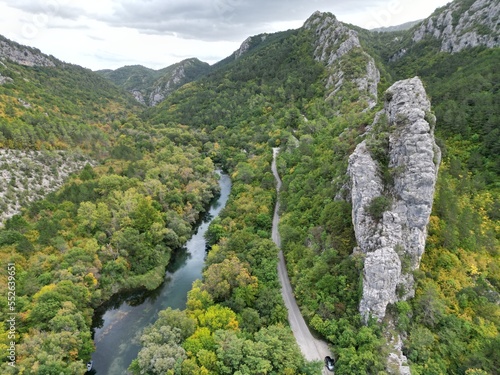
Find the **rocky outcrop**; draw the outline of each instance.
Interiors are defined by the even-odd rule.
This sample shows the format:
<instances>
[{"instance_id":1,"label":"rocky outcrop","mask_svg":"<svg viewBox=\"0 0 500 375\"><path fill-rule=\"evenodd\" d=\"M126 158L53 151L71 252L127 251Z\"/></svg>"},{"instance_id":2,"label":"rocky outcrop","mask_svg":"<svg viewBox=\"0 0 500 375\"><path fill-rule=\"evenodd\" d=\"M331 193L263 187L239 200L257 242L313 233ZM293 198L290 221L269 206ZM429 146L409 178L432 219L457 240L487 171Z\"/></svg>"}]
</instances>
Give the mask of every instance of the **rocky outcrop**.
<instances>
[{"instance_id":1,"label":"rocky outcrop","mask_svg":"<svg viewBox=\"0 0 500 375\"><path fill-rule=\"evenodd\" d=\"M0 59L7 59L12 61L21 65L30 66L36 66L53 67L55 66L54 59L41 53L38 49L24 46L9 40L0 36Z\"/></svg>"},{"instance_id":2,"label":"rocky outcrop","mask_svg":"<svg viewBox=\"0 0 500 375\"><path fill-rule=\"evenodd\" d=\"M385 337L388 345L389 353L387 360L387 365L386 370L388 374L393 375L411 375L411 371L408 365L408 361L407 357L403 353L403 342L400 335L395 333L396 329L392 320L388 320L387 328L385 333Z\"/></svg>"},{"instance_id":3,"label":"rocky outcrop","mask_svg":"<svg viewBox=\"0 0 500 375\"><path fill-rule=\"evenodd\" d=\"M171 94L183 85L192 81L207 73L210 68L209 64L203 62L195 58L190 58L160 70L153 70L140 65L127 66L114 70L103 70L97 71L97 73L121 87L130 92L139 103L150 106L156 106Z\"/></svg>"},{"instance_id":4,"label":"rocky outcrop","mask_svg":"<svg viewBox=\"0 0 500 375\"><path fill-rule=\"evenodd\" d=\"M0 73L0 85L2 85L8 83L12 83L13 81L13 79L12 78L3 76Z\"/></svg>"},{"instance_id":5,"label":"rocky outcrop","mask_svg":"<svg viewBox=\"0 0 500 375\"><path fill-rule=\"evenodd\" d=\"M330 13L315 12L306 22L303 27L307 30L312 30L316 36L314 56L315 59L324 63L329 71L329 76L326 83L327 92L327 96L331 97L338 93L350 83L359 90L361 100L365 100L369 108L373 108L377 102L377 87L380 80L380 74L372 57L363 51L356 31L351 29L347 26L337 20L335 16Z\"/></svg>"},{"instance_id":6,"label":"rocky outcrop","mask_svg":"<svg viewBox=\"0 0 500 375\"><path fill-rule=\"evenodd\" d=\"M434 140L433 131L434 119L430 111L430 103L419 77L397 82L387 90L385 108L377 116L375 122L366 134L366 139L359 144L349 159L348 173L351 181L352 217L359 251L365 254L365 262L363 276L363 293L359 311L366 320L371 316L379 320L384 318L387 305L414 295L412 271L418 268L424 250L426 238L426 230L432 206L434 190L440 158L440 152ZM377 137L381 138L381 133L386 135L385 164L379 160L375 160L374 155L380 156L382 144L372 141Z\"/></svg>"},{"instance_id":7,"label":"rocky outcrop","mask_svg":"<svg viewBox=\"0 0 500 375\"><path fill-rule=\"evenodd\" d=\"M386 91L384 109L377 114L371 127L367 130L365 140L358 145L349 159L348 173L350 177L350 187L352 206L352 215L357 245L355 252L362 252L365 257L363 275L363 290L359 310L365 322L371 317L380 321L385 318L389 326L393 326L392 318L386 316L386 305L412 297L414 293L413 271L418 268L424 251L427 232L426 228L430 217L438 168L440 163L440 151L435 142L433 132L435 118L432 114L429 100L419 78L414 78L397 82ZM403 354L401 337L389 328L387 340L389 351L386 370L391 374L410 375L410 369Z\"/></svg>"},{"instance_id":8,"label":"rocky outcrop","mask_svg":"<svg viewBox=\"0 0 500 375\"><path fill-rule=\"evenodd\" d=\"M0 149L0 228L5 220L20 212L21 208L36 200L41 199L51 192L60 188L69 175L83 168L87 163L94 165L95 163L85 156L63 151L28 151L5 149Z\"/></svg>"},{"instance_id":9,"label":"rocky outcrop","mask_svg":"<svg viewBox=\"0 0 500 375\"><path fill-rule=\"evenodd\" d=\"M130 91L136 100L140 103L144 105L146 105L146 103L143 95L141 91L137 90L132 90Z\"/></svg>"},{"instance_id":10,"label":"rocky outcrop","mask_svg":"<svg viewBox=\"0 0 500 375\"><path fill-rule=\"evenodd\" d=\"M186 68L193 64L192 60L185 60L174 68L170 74L166 75L161 79L155 83L153 90L149 95L149 106L156 106L161 102L169 95L179 87L186 79Z\"/></svg>"},{"instance_id":11,"label":"rocky outcrop","mask_svg":"<svg viewBox=\"0 0 500 375\"><path fill-rule=\"evenodd\" d=\"M234 58L237 59L239 58L246 53L253 47L254 47L267 39L268 34L259 34L261 35L252 36L247 38L241 45L239 49L234 52Z\"/></svg>"},{"instance_id":12,"label":"rocky outcrop","mask_svg":"<svg viewBox=\"0 0 500 375\"><path fill-rule=\"evenodd\" d=\"M441 40L441 51L453 53L458 52L466 48L480 46L485 46L490 48L500 46L500 24L499 20L500 8L500 1L496 0L476 0L469 6L470 2L459 1L455 1L438 10L418 27L413 34L413 41L418 42L428 36Z\"/></svg>"}]
</instances>

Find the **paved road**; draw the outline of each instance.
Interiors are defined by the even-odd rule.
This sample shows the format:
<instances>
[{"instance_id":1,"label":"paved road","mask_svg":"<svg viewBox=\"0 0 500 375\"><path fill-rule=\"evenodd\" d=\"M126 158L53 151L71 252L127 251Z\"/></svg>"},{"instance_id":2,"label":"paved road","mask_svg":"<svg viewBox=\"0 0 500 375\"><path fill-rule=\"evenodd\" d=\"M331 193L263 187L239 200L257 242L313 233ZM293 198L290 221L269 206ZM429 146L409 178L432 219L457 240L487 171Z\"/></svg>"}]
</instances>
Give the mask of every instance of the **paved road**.
<instances>
[{"instance_id":1,"label":"paved road","mask_svg":"<svg viewBox=\"0 0 500 375\"><path fill-rule=\"evenodd\" d=\"M282 287L282 295L286 306L288 310L288 319L292 330L298 344L306 360L310 361L319 360L324 361L325 356L333 357L326 342L314 338L310 332L299 309L294 297L293 292L288 276L284 256L280 249L279 256L278 271L279 277ZM274 213L272 227L272 238L276 245L281 249L281 239L278 231L279 215L279 203L277 199ZM279 193L282 183L277 171L276 163L276 159L279 149L274 147L273 154L272 171L277 182L277 190ZM333 374L324 367L322 373L326 375Z\"/></svg>"}]
</instances>

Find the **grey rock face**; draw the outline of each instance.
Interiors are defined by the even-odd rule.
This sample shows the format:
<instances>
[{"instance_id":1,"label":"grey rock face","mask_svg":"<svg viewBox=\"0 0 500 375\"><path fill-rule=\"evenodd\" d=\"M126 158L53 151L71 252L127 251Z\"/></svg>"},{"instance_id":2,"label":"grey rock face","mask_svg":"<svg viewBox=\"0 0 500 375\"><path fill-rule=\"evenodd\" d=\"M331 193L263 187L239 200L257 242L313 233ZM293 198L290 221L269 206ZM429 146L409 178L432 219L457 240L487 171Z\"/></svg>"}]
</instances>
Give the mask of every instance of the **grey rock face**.
<instances>
[{"instance_id":1,"label":"grey rock face","mask_svg":"<svg viewBox=\"0 0 500 375\"><path fill-rule=\"evenodd\" d=\"M24 46L18 44L14 42L9 41L3 38L0 38L0 59L7 59L17 63L21 65L30 66L37 66L52 67L56 64L47 56L43 54L37 49Z\"/></svg>"},{"instance_id":2,"label":"grey rock face","mask_svg":"<svg viewBox=\"0 0 500 375\"><path fill-rule=\"evenodd\" d=\"M392 56L389 58L389 62L393 62L398 60L404 56L408 51L408 49L406 48L402 48Z\"/></svg>"},{"instance_id":3,"label":"grey rock face","mask_svg":"<svg viewBox=\"0 0 500 375\"><path fill-rule=\"evenodd\" d=\"M156 106L175 91L185 84L193 81L205 74L210 70L210 65L195 58L189 58L167 67L159 70L150 69L140 65L125 66L116 70L103 70L97 71L98 74L130 92L139 103L149 106Z\"/></svg>"},{"instance_id":4,"label":"grey rock face","mask_svg":"<svg viewBox=\"0 0 500 375\"><path fill-rule=\"evenodd\" d=\"M418 268L424 250L427 233L426 229L431 211L437 172L440 161L440 151L435 142L433 134L433 117L430 113L430 104L420 79L416 77L411 79L397 82L387 90L385 108L377 117L376 121L383 115L387 117L389 133L388 167L394 182L389 186L385 185L381 177L381 166L372 157L366 140L359 144L349 159L348 173L351 181L352 214L357 243L361 251L366 255L363 279L363 294L359 310L366 321L371 315L381 321L384 317L387 304L406 299L414 295L412 271ZM390 208L386 210L378 220L370 216L368 208L373 199L383 194L391 200ZM368 132L367 138L372 137L373 126Z\"/></svg>"},{"instance_id":5,"label":"grey rock face","mask_svg":"<svg viewBox=\"0 0 500 375\"><path fill-rule=\"evenodd\" d=\"M234 55L236 60L237 59L239 58L250 49L250 45L252 38L253 37L248 37L241 45L239 49L235 51Z\"/></svg>"},{"instance_id":6,"label":"grey rock face","mask_svg":"<svg viewBox=\"0 0 500 375\"><path fill-rule=\"evenodd\" d=\"M330 73L326 83L328 91L328 98L336 94L343 86L347 82L353 82L360 92L362 99L366 100L368 108L372 108L376 105L377 99L377 87L380 80L380 74L372 57L363 51L356 32L337 20L334 15L327 13L316 12L304 23L304 28L308 30L312 30L316 36L315 50L314 53L315 60L323 62L327 67ZM362 59L365 63L365 70L361 73L355 73L344 70L342 63L343 59L348 59L356 54L362 54Z\"/></svg>"},{"instance_id":7,"label":"grey rock face","mask_svg":"<svg viewBox=\"0 0 500 375\"><path fill-rule=\"evenodd\" d=\"M408 361L406 356L403 353L403 343L400 335L395 333L396 330L393 322L388 322L388 329L385 334L388 343L391 350L387 359L387 366L386 371L391 375L411 375L411 371L409 366L407 365Z\"/></svg>"},{"instance_id":8,"label":"grey rock face","mask_svg":"<svg viewBox=\"0 0 500 375\"><path fill-rule=\"evenodd\" d=\"M0 85L2 85L8 83L12 83L13 81L13 79L12 78L3 76L0 73Z\"/></svg>"},{"instance_id":9,"label":"grey rock face","mask_svg":"<svg viewBox=\"0 0 500 375\"><path fill-rule=\"evenodd\" d=\"M146 105L144 97L141 91L137 90L132 90L131 92L135 99L140 103Z\"/></svg>"},{"instance_id":10,"label":"grey rock face","mask_svg":"<svg viewBox=\"0 0 500 375\"><path fill-rule=\"evenodd\" d=\"M6 149L0 149L0 228L5 220L20 212L21 208L32 202L44 198L47 194L60 188L70 174L80 170L87 164L96 165L97 163L82 155L68 153L64 151L29 151Z\"/></svg>"},{"instance_id":11,"label":"grey rock face","mask_svg":"<svg viewBox=\"0 0 500 375\"><path fill-rule=\"evenodd\" d=\"M363 297L360 304L360 310L365 316L370 315L377 317L383 317L385 314L385 310L388 303L393 303L397 301L396 292L396 287L400 279L401 273L401 262L399 257L392 247L383 247L371 252L367 253L365 258L363 284Z\"/></svg>"},{"instance_id":12,"label":"grey rock face","mask_svg":"<svg viewBox=\"0 0 500 375\"><path fill-rule=\"evenodd\" d=\"M351 185L352 216L355 227L355 232L356 240L358 245L364 253L375 250L376 245L370 242L377 231L377 222L365 211L372 200L382 194L384 188L377 163L372 158L366 145L366 141L362 141L356 148L354 152L349 159L348 173L350 177Z\"/></svg>"},{"instance_id":13,"label":"grey rock face","mask_svg":"<svg viewBox=\"0 0 500 375\"><path fill-rule=\"evenodd\" d=\"M188 83L189 81L193 80L193 76L189 77L188 74L189 69L194 69L197 65L202 64L198 59L186 59L175 65L172 71L166 74L154 83L149 94L140 92L143 100L148 106L156 106L176 90L184 84ZM141 98L139 95L135 95L137 100L141 102ZM208 68L208 64L204 63ZM133 91L139 91L138 89Z\"/></svg>"},{"instance_id":14,"label":"grey rock face","mask_svg":"<svg viewBox=\"0 0 500 375\"><path fill-rule=\"evenodd\" d=\"M31 104L20 98L18 98L18 102L24 107L27 108L31 108Z\"/></svg>"},{"instance_id":15,"label":"grey rock face","mask_svg":"<svg viewBox=\"0 0 500 375\"><path fill-rule=\"evenodd\" d=\"M246 39L243 42L240 46L240 48L234 52L234 58L237 59L249 51L253 43L257 44L266 40L267 38L267 34L260 34L262 35L251 36Z\"/></svg>"},{"instance_id":16,"label":"grey rock face","mask_svg":"<svg viewBox=\"0 0 500 375\"><path fill-rule=\"evenodd\" d=\"M182 81L186 78L185 71L185 67L191 64L190 60L185 60L182 64L175 68L171 75L169 76L167 80L159 81L155 86L153 90L149 96L149 106L156 106L161 102L177 88L179 87Z\"/></svg>"},{"instance_id":17,"label":"grey rock face","mask_svg":"<svg viewBox=\"0 0 500 375\"><path fill-rule=\"evenodd\" d=\"M414 32L413 41L418 42L427 36L431 36L442 41L441 47L441 51L453 53L458 52L466 48L480 46L485 46L490 48L500 46L500 24L499 20L500 8L500 1L496 0L477 0L467 9L463 9L461 2L454 2L449 4L440 12L432 16L423 22L418 29Z\"/></svg>"}]
</instances>

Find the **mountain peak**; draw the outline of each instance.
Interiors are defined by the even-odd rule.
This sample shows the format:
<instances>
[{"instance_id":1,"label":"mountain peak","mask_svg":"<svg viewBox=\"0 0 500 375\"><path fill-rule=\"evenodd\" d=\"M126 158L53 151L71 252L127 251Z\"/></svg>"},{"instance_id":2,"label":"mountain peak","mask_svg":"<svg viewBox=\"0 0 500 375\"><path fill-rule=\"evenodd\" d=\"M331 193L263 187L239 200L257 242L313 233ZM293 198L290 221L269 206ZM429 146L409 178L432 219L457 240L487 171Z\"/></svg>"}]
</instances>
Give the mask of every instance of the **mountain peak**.
<instances>
[{"instance_id":1,"label":"mountain peak","mask_svg":"<svg viewBox=\"0 0 500 375\"><path fill-rule=\"evenodd\" d=\"M196 79L207 72L210 68L209 64L201 61L197 58L191 57L162 69L156 70L139 65L125 66L115 70L101 70L97 72L104 77L133 94L137 101L145 105L154 106L162 101L175 90L184 84L192 81Z\"/></svg>"},{"instance_id":2,"label":"mountain peak","mask_svg":"<svg viewBox=\"0 0 500 375\"><path fill-rule=\"evenodd\" d=\"M239 58L250 50L266 40L269 34L265 33L261 34L257 35L251 36L244 40L239 49L234 52L234 58L237 59Z\"/></svg>"},{"instance_id":3,"label":"mountain peak","mask_svg":"<svg viewBox=\"0 0 500 375\"><path fill-rule=\"evenodd\" d=\"M309 28L310 28L314 25L322 21L323 21L327 20L331 22L338 22L337 18L330 12L326 12L316 11L304 22L304 27Z\"/></svg>"},{"instance_id":4,"label":"mountain peak","mask_svg":"<svg viewBox=\"0 0 500 375\"><path fill-rule=\"evenodd\" d=\"M322 13L317 11L304 23L304 29L312 31L316 36L314 55L315 60L323 62L326 66L329 73L326 85L328 98L332 98L341 92L345 87L353 85L359 91L359 98L365 100L369 108L374 107L377 101L377 90L380 74L376 66L374 59L363 50L357 32L337 19L332 13ZM351 68L350 64L355 59L360 65L355 69Z\"/></svg>"},{"instance_id":5,"label":"mountain peak","mask_svg":"<svg viewBox=\"0 0 500 375\"><path fill-rule=\"evenodd\" d=\"M442 40L441 51L453 53L458 52L466 48L481 46L485 46L491 48L500 46L500 24L499 20L500 10L500 1L496 0L485 0L467 1L461 0L450 3L444 7L438 9L427 19L423 21L415 31L412 38L414 42L418 42L429 36Z\"/></svg>"}]
</instances>

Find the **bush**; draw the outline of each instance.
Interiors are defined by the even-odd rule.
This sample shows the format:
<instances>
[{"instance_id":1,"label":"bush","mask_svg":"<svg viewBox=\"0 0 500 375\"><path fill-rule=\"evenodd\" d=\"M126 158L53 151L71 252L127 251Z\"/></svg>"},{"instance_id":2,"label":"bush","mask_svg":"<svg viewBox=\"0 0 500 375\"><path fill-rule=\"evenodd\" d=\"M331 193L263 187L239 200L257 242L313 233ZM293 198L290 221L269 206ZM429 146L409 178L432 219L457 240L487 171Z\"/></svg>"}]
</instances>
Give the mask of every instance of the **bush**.
<instances>
[{"instance_id":1,"label":"bush","mask_svg":"<svg viewBox=\"0 0 500 375\"><path fill-rule=\"evenodd\" d=\"M368 213L373 219L378 220L382 218L384 212L388 210L390 208L391 204L391 200L388 198L384 196L379 196L372 199L367 208Z\"/></svg>"}]
</instances>

